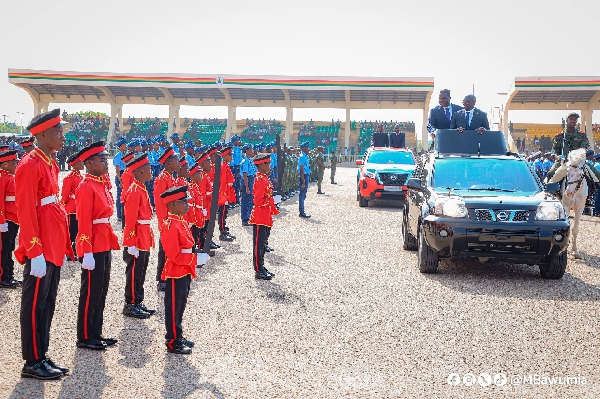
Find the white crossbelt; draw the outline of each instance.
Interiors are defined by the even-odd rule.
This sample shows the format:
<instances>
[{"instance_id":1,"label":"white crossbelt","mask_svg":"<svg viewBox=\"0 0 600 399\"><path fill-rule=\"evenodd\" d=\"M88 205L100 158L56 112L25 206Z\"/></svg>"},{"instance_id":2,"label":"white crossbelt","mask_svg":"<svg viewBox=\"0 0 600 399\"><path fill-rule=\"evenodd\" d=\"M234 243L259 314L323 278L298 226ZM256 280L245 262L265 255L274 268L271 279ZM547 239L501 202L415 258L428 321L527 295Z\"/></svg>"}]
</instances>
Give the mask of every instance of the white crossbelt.
<instances>
[{"instance_id":1,"label":"white crossbelt","mask_svg":"<svg viewBox=\"0 0 600 399\"><path fill-rule=\"evenodd\" d=\"M100 219L96 219L91 223L96 224L106 224L110 223L109 218L98 218Z\"/></svg>"},{"instance_id":2,"label":"white crossbelt","mask_svg":"<svg viewBox=\"0 0 600 399\"><path fill-rule=\"evenodd\" d=\"M70 197L71 199L75 199L75 194L71 194Z\"/></svg>"},{"instance_id":3,"label":"white crossbelt","mask_svg":"<svg viewBox=\"0 0 600 399\"><path fill-rule=\"evenodd\" d=\"M192 252L192 248L190 248L184 249L186 248L180 250L182 251L179 252L186 254L191 254Z\"/></svg>"},{"instance_id":4,"label":"white crossbelt","mask_svg":"<svg viewBox=\"0 0 600 399\"><path fill-rule=\"evenodd\" d=\"M14 202L15 200L15 196L6 196L5 199L6 202Z\"/></svg>"},{"instance_id":5,"label":"white crossbelt","mask_svg":"<svg viewBox=\"0 0 600 399\"><path fill-rule=\"evenodd\" d=\"M144 225L148 225L150 224L150 220L137 220L137 223L140 224Z\"/></svg>"},{"instance_id":6,"label":"white crossbelt","mask_svg":"<svg viewBox=\"0 0 600 399\"><path fill-rule=\"evenodd\" d=\"M57 200L55 195L52 195L41 199L40 201L40 205L43 206L53 203L57 203Z\"/></svg>"}]
</instances>

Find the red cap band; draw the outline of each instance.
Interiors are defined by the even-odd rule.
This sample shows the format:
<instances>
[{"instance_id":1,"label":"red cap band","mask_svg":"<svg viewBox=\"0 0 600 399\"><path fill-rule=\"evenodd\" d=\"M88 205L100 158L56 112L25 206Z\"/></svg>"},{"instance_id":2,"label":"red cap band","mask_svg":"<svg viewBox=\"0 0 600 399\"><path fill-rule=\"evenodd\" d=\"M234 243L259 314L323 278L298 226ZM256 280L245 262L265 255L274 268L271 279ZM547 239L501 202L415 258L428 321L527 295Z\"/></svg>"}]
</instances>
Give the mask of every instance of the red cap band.
<instances>
[{"instance_id":1,"label":"red cap band","mask_svg":"<svg viewBox=\"0 0 600 399\"><path fill-rule=\"evenodd\" d=\"M188 174L191 175L199 171L200 169L198 164L197 163L189 170Z\"/></svg>"},{"instance_id":2,"label":"red cap band","mask_svg":"<svg viewBox=\"0 0 600 399\"><path fill-rule=\"evenodd\" d=\"M144 158L137 162L128 166L127 167L128 170L132 172L144 165L147 164L149 164L149 161L147 157L144 157Z\"/></svg>"},{"instance_id":3,"label":"red cap band","mask_svg":"<svg viewBox=\"0 0 600 399\"><path fill-rule=\"evenodd\" d=\"M33 146L34 142L32 141L26 141L22 143L21 144L22 147L26 147Z\"/></svg>"},{"instance_id":4,"label":"red cap band","mask_svg":"<svg viewBox=\"0 0 600 399\"><path fill-rule=\"evenodd\" d=\"M97 147L93 147L79 155L79 159L83 162L93 156L100 153L105 151L105 147L103 146L99 146Z\"/></svg>"},{"instance_id":5,"label":"red cap band","mask_svg":"<svg viewBox=\"0 0 600 399\"><path fill-rule=\"evenodd\" d=\"M232 153L232 148L227 148L221 151L221 155L226 155L230 153L231 151Z\"/></svg>"},{"instance_id":6,"label":"red cap band","mask_svg":"<svg viewBox=\"0 0 600 399\"><path fill-rule=\"evenodd\" d=\"M44 131L50 128L57 126L61 121L61 117L59 116L54 118L53 118L46 121L40 124L35 126L30 129L30 134L35 135Z\"/></svg>"},{"instance_id":7,"label":"red cap band","mask_svg":"<svg viewBox=\"0 0 600 399\"><path fill-rule=\"evenodd\" d=\"M183 191L163 198L165 205L169 203L174 201L183 199L187 197L187 191Z\"/></svg>"},{"instance_id":8,"label":"red cap band","mask_svg":"<svg viewBox=\"0 0 600 399\"><path fill-rule=\"evenodd\" d=\"M264 159L253 161L255 165L257 165L270 162L270 158L266 158Z\"/></svg>"},{"instance_id":9,"label":"red cap band","mask_svg":"<svg viewBox=\"0 0 600 399\"><path fill-rule=\"evenodd\" d=\"M76 157L73 161L69 162L68 163L69 166L72 166L79 162L82 162L81 159L77 158Z\"/></svg>"},{"instance_id":10,"label":"red cap band","mask_svg":"<svg viewBox=\"0 0 600 399\"><path fill-rule=\"evenodd\" d=\"M2 157L0 157L0 163L9 161L17 159L17 153L9 155Z\"/></svg>"},{"instance_id":11,"label":"red cap band","mask_svg":"<svg viewBox=\"0 0 600 399\"><path fill-rule=\"evenodd\" d=\"M171 156L175 155L173 148L169 147L169 150L168 148L159 159L159 163L164 164L164 162L170 158Z\"/></svg>"}]
</instances>

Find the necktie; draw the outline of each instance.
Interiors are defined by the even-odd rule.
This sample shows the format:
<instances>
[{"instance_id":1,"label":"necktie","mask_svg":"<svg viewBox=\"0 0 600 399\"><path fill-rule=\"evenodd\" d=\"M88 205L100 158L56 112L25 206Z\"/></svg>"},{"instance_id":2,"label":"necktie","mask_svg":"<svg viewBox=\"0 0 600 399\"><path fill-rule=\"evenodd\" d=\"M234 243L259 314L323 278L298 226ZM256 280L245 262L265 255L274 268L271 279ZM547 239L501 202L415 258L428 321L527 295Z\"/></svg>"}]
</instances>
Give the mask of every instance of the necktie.
<instances>
[{"instance_id":1,"label":"necktie","mask_svg":"<svg viewBox=\"0 0 600 399\"><path fill-rule=\"evenodd\" d=\"M466 128L468 131L469 127L470 123L469 124L469 119L470 111L466 111L465 115L466 119Z\"/></svg>"},{"instance_id":2,"label":"necktie","mask_svg":"<svg viewBox=\"0 0 600 399\"><path fill-rule=\"evenodd\" d=\"M446 117L450 123L451 119L450 114L449 107L445 107L447 108L443 108L445 109L445 113Z\"/></svg>"}]
</instances>

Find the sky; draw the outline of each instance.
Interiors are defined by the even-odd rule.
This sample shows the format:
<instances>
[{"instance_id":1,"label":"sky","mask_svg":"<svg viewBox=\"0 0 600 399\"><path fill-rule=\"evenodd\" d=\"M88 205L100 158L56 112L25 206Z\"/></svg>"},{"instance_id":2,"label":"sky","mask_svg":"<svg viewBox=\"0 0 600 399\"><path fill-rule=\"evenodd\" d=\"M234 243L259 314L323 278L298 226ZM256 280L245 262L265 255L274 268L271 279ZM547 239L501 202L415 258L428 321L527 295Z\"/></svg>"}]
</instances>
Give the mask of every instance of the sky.
<instances>
[{"instance_id":1,"label":"sky","mask_svg":"<svg viewBox=\"0 0 600 399\"><path fill-rule=\"evenodd\" d=\"M458 103L475 88L477 107L488 112L503 101L497 93L507 92L516 76L600 76L600 52L594 44L599 32L594 26L600 16L600 2L596 0L519 0L469 2L382 0L225 1L139 0L90 2L67 0L44 1L34 0L9 1L0 4L0 75L0 116L7 115L6 120L19 122L22 111L24 126L33 116L33 103L25 91L8 83L8 68L87 72L215 74L321 76L398 77L435 77L432 107L436 105L437 93L443 88L451 89L453 102ZM419 130L422 112L407 110L353 110L350 117L355 120L414 120ZM560 123L566 111L511 111L509 119L514 122ZM345 120L345 111L333 109L294 109L294 120ZM274 118L285 121L284 108L237 108L237 118ZM168 117L168 106L124 105L123 115ZM181 107L181 117L227 117L226 107ZM109 105L51 104L71 112L91 109L110 114Z\"/></svg>"}]
</instances>

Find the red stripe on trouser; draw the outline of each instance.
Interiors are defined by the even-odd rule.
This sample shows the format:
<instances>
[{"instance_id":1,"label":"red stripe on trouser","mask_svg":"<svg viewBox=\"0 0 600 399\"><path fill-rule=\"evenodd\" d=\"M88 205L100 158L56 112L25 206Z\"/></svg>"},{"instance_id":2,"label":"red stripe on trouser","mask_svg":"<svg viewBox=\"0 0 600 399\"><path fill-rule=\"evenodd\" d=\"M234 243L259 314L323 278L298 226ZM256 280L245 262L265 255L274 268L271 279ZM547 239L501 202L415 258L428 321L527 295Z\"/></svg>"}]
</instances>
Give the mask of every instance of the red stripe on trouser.
<instances>
[{"instance_id":1,"label":"red stripe on trouser","mask_svg":"<svg viewBox=\"0 0 600 399\"><path fill-rule=\"evenodd\" d=\"M177 337L175 316L176 318L175 309L175 279L171 279L172 285L172 294L171 296L172 304L171 308L172 312L172 321L173 335L173 339L169 344L171 348L173 348L172 344Z\"/></svg>"},{"instance_id":2,"label":"red stripe on trouser","mask_svg":"<svg viewBox=\"0 0 600 399\"><path fill-rule=\"evenodd\" d=\"M225 219L225 205L222 205L221 208L221 231L225 232L225 225L224 227Z\"/></svg>"},{"instance_id":3,"label":"red stripe on trouser","mask_svg":"<svg viewBox=\"0 0 600 399\"><path fill-rule=\"evenodd\" d=\"M259 230L261 228L257 225L254 226L256 234L255 247L254 251L255 253L255 271L258 272L259 270L259 261L258 263L259 255L258 248L259 234Z\"/></svg>"},{"instance_id":4,"label":"red stripe on trouser","mask_svg":"<svg viewBox=\"0 0 600 399\"><path fill-rule=\"evenodd\" d=\"M135 266L136 258L137 257L133 256L133 261L131 281L131 288L132 304L135 304Z\"/></svg>"},{"instance_id":5,"label":"red stripe on trouser","mask_svg":"<svg viewBox=\"0 0 600 399\"><path fill-rule=\"evenodd\" d=\"M33 347L35 359L38 360L40 357L38 353L37 343L36 324L36 314L37 299L39 291L39 286L41 278L36 277L37 280L34 294L34 298L32 308L32 315L31 315L33 338Z\"/></svg>"},{"instance_id":6,"label":"red stripe on trouser","mask_svg":"<svg viewBox=\"0 0 600 399\"><path fill-rule=\"evenodd\" d=\"M91 272L92 271L88 270L88 274L87 295L85 308L84 315L84 337L86 340L89 339L88 332L88 319L89 303L90 299L91 277Z\"/></svg>"}]
</instances>

